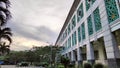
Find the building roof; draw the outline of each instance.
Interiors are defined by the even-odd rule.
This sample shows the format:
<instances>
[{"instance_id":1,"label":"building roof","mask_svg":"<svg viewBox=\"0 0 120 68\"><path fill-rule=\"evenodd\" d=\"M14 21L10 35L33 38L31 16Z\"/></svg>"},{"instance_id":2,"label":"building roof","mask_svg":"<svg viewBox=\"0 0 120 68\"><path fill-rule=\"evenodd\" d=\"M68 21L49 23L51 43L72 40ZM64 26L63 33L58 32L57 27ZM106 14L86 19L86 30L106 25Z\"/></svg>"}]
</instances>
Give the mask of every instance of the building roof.
<instances>
[{"instance_id":1,"label":"building roof","mask_svg":"<svg viewBox=\"0 0 120 68\"><path fill-rule=\"evenodd\" d=\"M78 5L81 0L74 0L74 2L72 6L66 19L62 28L56 41L55 45L57 45L57 43L60 37L65 29L65 28L69 22L72 16Z\"/></svg>"}]
</instances>

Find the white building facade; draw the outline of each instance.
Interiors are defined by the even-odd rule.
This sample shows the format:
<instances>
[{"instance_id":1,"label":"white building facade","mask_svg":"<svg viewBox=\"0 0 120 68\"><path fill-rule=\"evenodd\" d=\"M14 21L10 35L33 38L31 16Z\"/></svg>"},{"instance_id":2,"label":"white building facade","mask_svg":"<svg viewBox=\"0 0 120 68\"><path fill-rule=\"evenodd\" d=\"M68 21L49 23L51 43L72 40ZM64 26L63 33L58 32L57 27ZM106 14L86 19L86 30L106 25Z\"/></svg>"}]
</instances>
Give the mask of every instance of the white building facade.
<instances>
[{"instance_id":1,"label":"white building facade","mask_svg":"<svg viewBox=\"0 0 120 68\"><path fill-rule=\"evenodd\" d=\"M82 63L90 62L91 64L98 63L102 63L109 66L109 68L120 68L120 0L74 0L74 2L68 15L61 31L56 42L56 45L65 47L64 48L62 52L61 50L61 54L69 58L70 58L71 62L75 63L79 65L84 64Z\"/></svg>"}]
</instances>

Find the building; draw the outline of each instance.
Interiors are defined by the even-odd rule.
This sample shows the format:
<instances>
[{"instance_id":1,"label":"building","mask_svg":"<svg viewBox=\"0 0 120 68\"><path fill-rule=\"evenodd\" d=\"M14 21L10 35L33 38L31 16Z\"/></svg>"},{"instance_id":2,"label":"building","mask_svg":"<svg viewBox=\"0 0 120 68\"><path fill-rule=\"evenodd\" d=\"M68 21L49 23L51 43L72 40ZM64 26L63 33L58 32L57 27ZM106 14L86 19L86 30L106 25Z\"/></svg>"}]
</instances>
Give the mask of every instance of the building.
<instances>
[{"instance_id":1,"label":"building","mask_svg":"<svg viewBox=\"0 0 120 68\"><path fill-rule=\"evenodd\" d=\"M71 62L72 62L79 65L85 63L85 62L96 63L101 63L105 64L109 66L109 68L120 68L120 0L74 0L74 2L66 19L64 24L62 28L55 44L59 46L63 46L64 48L61 52L61 54L69 58L70 58Z\"/></svg>"}]
</instances>

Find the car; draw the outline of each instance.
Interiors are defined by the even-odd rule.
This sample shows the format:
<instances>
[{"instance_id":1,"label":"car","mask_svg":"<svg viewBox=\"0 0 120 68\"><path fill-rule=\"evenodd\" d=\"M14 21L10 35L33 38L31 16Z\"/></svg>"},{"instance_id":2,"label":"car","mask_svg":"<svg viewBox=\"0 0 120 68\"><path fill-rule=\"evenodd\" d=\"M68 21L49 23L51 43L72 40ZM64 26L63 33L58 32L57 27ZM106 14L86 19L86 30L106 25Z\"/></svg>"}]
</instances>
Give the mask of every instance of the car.
<instances>
[{"instance_id":1,"label":"car","mask_svg":"<svg viewBox=\"0 0 120 68\"><path fill-rule=\"evenodd\" d=\"M29 63L27 62L21 62L16 65L18 66L29 66Z\"/></svg>"}]
</instances>

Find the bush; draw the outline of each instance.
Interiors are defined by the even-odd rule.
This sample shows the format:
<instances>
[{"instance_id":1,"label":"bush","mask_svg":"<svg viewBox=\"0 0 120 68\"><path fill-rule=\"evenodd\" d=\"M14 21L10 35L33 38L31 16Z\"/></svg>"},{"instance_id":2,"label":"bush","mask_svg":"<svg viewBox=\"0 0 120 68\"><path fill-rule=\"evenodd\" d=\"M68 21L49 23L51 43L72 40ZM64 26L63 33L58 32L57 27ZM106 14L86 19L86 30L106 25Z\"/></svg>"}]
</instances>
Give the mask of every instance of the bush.
<instances>
[{"instance_id":1,"label":"bush","mask_svg":"<svg viewBox=\"0 0 120 68\"><path fill-rule=\"evenodd\" d=\"M71 63L67 66L70 68L74 68L75 65Z\"/></svg>"},{"instance_id":2,"label":"bush","mask_svg":"<svg viewBox=\"0 0 120 68\"><path fill-rule=\"evenodd\" d=\"M85 63L84 66L84 68L92 68L92 65L89 63Z\"/></svg>"},{"instance_id":3,"label":"bush","mask_svg":"<svg viewBox=\"0 0 120 68\"><path fill-rule=\"evenodd\" d=\"M58 68L64 68L64 67L61 63L60 65L59 63Z\"/></svg>"},{"instance_id":4,"label":"bush","mask_svg":"<svg viewBox=\"0 0 120 68\"><path fill-rule=\"evenodd\" d=\"M100 63L96 64L95 63L94 68L104 68L104 65Z\"/></svg>"}]
</instances>

